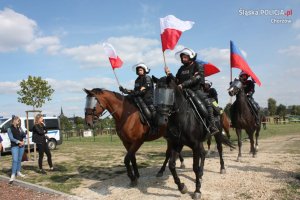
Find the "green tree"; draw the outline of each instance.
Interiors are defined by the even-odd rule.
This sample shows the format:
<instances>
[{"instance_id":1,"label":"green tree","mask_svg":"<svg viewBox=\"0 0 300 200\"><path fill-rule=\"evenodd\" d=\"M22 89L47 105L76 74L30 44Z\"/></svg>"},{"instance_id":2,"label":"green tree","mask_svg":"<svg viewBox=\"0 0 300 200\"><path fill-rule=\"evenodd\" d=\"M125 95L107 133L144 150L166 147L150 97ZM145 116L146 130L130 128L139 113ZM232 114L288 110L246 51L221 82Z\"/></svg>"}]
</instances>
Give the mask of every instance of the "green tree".
<instances>
[{"instance_id":1,"label":"green tree","mask_svg":"<svg viewBox=\"0 0 300 200\"><path fill-rule=\"evenodd\" d=\"M285 117L286 115L287 110L285 105L281 104L277 107L276 114L282 117Z\"/></svg>"},{"instance_id":2,"label":"green tree","mask_svg":"<svg viewBox=\"0 0 300 200\"><path fill-rule=\"evenodd\" d=\"M293 105L291 108L291 115L300 115L300 105Z\"/></svg>"},{"instance_id":3,"label":"green tree","mask_svg":"<svg viewBox=\"0 0 300 200\"><path fill-rule=\"evenodd\" d=\"M21 97L18 97L18 102L23 103L30 106L33 106L33 111L36 108L42 107L46 100L49 101L51 100L51 96L55 90L51 88L51 87L46 80L44 80L40 77L28 76L28 80L21 80L20 85L21 89L16 93Z\"/></svg>"},{"instance_id":4,"label":"green tree","mask_svg":"<svg viewBox=\"0 0 300 200\"><path fill-rule=\"evenodd\" d=\"M60 118L60 126L62 130L66 131L70 131L72 129L72 125L67 117L63 116L61 117Z\"/></svg>"},{"instance_id":5,"label":"green tree","mask_svg":"<svg viewBox=\"0 0 300 200\"><path fill-rule=\"evenodd\" d=\"M271 116L276 114L276 100L272 98L269 98L268 101L268 109L269 113Z\"/></svg>"}]
</instances>

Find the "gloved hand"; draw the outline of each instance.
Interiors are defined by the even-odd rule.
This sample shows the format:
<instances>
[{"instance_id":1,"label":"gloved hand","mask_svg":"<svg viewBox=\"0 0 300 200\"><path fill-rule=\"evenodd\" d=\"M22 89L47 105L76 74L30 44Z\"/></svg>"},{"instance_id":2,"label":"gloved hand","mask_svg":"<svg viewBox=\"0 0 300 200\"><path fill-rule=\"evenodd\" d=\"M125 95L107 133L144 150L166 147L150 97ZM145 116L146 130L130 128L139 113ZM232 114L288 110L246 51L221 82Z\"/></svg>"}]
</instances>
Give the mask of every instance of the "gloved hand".
<instances>
[{"instance_id":1,"label":"gloved hand","mask_svg":"<svg viewBox=\"0 0 300 200\"><path fill-rule=\"evenodd\" d=\"M119 86L119 90L124 93L127 94L128 94L128 90L124 88L121 86Z\"/></svg>"}]
</instances>

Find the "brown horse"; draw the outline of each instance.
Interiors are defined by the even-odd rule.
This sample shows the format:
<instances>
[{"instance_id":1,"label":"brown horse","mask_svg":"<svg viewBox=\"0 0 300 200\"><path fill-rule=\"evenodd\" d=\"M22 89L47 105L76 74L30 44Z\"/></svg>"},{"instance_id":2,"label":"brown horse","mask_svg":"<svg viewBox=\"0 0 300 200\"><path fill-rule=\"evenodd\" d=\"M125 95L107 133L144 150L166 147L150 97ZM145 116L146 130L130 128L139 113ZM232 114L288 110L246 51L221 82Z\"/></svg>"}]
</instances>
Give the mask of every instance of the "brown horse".
<instances>
[{"instance_id":1,"label":"brown horse","mask_svg":"<svg viewBox=\"0 0 300 200\"><path fill-rule=\"evenodd\" d=\"M225 112L221 112L223 113L220 115L221 124L222 128L222 131L224 131L228 139L230 140L230 131L229 133L230 127L230 122L228 117ZM207 157L209 157L211 152L210 149L212 137L210 135L207 140L208 149L207 152ZM217 146L219 154L220 156L220 151L218 147L219 146ZM230 148L231 151L234 149Z\"/></svg>"},{"instance_id":2,"label":"brown horse","mask_svg":"<svg viewBox=\"0 0 300 200\"><path fill-rule=\"evenodd\" d=\"M149 135L149 126L141 122L139 111L137 107L130 101L130 99L118 93L97 88L91 90L83 89L87 94L85 113L85 121L89 126L93 126L94 120L99 118L104 111L108 110L115 120L117 133L128 153L125 155L124 162L127 170L127 174L131 181L131 186L137 185L137 179L140 177L136 161L136 153L141 146L145 141L151 141L162 137L165 132L165 127L160 127L157 134L153 134Z\"/></svg>"},{"instance_id":3,"label":"brown horse","mask_svg":"<svg viewBox=\"0 0 300 200\"><path fill-rule=\"evenodd\" d=\"M232 105L230 108L232 125L236 129L236 133L238 138L239 153L237 159L239 162L242 156L241 149L242 145L241 134L243 128L246 132L249 138L250 142L250 151L253 155L253 157L256 157L256 155L258 147L258 140L259 134L261 127L261 118L262 117L258 116L260 121L258 125L256 123L255 116L252 111L249 104L248 98L245 93L243 89L242 83L237 79L235 79L231 84L229 89L228 90L230 96L232 96L236 95L236 100ZM254 147L254 131L255 132L255 136L256 140L255 145Z\"/></svg>"}]
</instances>

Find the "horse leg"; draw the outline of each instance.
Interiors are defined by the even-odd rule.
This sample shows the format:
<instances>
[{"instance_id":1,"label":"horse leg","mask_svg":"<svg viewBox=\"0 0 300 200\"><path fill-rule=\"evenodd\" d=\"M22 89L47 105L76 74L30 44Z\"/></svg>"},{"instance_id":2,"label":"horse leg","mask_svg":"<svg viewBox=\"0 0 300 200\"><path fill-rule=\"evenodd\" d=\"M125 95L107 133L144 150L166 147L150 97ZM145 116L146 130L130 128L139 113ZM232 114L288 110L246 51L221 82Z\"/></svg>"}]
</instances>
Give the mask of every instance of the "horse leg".
<instances>
[{"instance_id":1,"label":"horse leg","mask_svg":"<svg viewBox=\"0 0 300 200\"><path fill-rule=\"evenodd\" d=\"M171 153L171 149L169 141L167 143L167 147L165 159L163 164L161 168L157 174L156 177L162 177L166 167L168 161L169 161Z\"/></svg>"},{"instance_id":2,"label":"horse leg","mask_svg":"<svg viewBox=\"0 0 300 200\"><path fill-rule=\"evenodd\" d=\"M258 150L258 139L261 127L260 126L256 129L255 136L255 141L256 139L255 144L255 149L257 154Z\"/></svg>"},{"instance_id":3,"label":"horse leg","mask_svg":"<svg viewBox=\"0 0 300 200\"><path fill-rule=\"evenodd\" d=\"M184 159L180 151L179 156L179 158L181 163L180 167L181 169L185 169Z\"/></svg>"},{"instance_id":4,"label":"horse leg","mask_svg":"<svg viewBox=\"0 0 300 200\"><path fill-rule=\"evenodd\" d=\"M236 129L236 133L238 141L238 147L239 151L237 159L238 163L241 159L242 155L241 150L242 144L241 133L241 129L237 128Z\"/></svg>"},{"instance_id":5,"label":"horse leg","mask_svg":"<svg viewBox=\"0 0 300 200\"><path fill-rule=\"evenodd\" d=\"M187 189L184 183L181 183L181 182L177 174L176 169L176 161L177 155L178 153L173 149L172 149L170 158L169 163L169 168L172 174L174 181L178 187L178 190L183 194L185 194L187 191Z\"/></svg>"},{"instance_id":6,"label":"horse leg","mask_svg":"<svg viewBox=\"0 0 300 200\"><path fill-rule=\"evenodd\" d=\"M253 135L254 137L254 131L250 130L248 132L247 130L248 137L249 135L250 145L250 151L252 154L254 158L256 155L256 151L254 145L254 140Z\"/></svg>"},{"instance_id":7,"label":"horse leg","mask_svg":"<svg viewBox=\"0 0 300 200\"><path fill-rule=\"evenodd\" d=\"M221 174L225 174L226 173L223 157L223 149L221 140L220 136L221 138L221 135L217 135L219 134L215 135L215 138L216 142L219 155L220 159L220 172Z\"/></svg>"},{"instance_id":8,"label":"horse leg","mask_svg":"<svg viewBox=\"0 0 300 200\"><path fill-rule=\"evenodd\" d=\"M126 167L127 171L127 174L131 181L130 186L133 187L137 185L137 179L139 176L138 168L136 162L135 154L138 149L139 149L142 144L142 142L137 142L139 143L134 143L129 146L127 145L125 146L127 150L127 153L124 159L124 163ZM130 161L132 164L132 169L130 163ZM133 167L133 171L132 170ZM132 172L134 171L134 173Z\"/></svg>"},{"instance_id":9,"label":"horse leg","mask_svg":"<svg viewBox=\"0 0 300 200\"><path fill-rule=\"evenodd\" d=\"M204 156L202 156L201 156L201 164L199 167L200 155L204 153L203 152L204 148L202 143L200 143L198 147L194 148L193 149L193 170L195 174L195 182L196 186L194 194L194 199L201 199L201 193L200 191L201 185L200 176L202 179L204 163L205 157L205 153Z\"/></svg>"},{"instance_id":10,"label":"horse leg","mask_svg":"<svg viewBox=\"0 0 300 200\"><path fill-rule=\"evenodd\" d=\"M130 162L132 156L128 151L124 158L124 163L126 167L127 171L127 174L131 181L130 186L133 187L137 185L137 179L134 175L131 167Z\"/></svg>"},{"instance_id":11,"label":"horse leg","mask_svg":"<svg viewBox=\"0 0 300 200\"><path fill-rule=\"evenodd\" d=\"M206 157L206 153L204 148L203 143L198 144L200 145L200 155L201 159L199 171L199 179L202 180L203 173L204 169L204 165ZM199 165L199 162L198 163Z\"/></svg>"},{"instance_id":12,"label":"horse leg","mask_svg":"<svg viewBox=\"0 0 300 200\"><path fill-rule=\"evenodd\" d=\"M210 157L211 151L210 149L212 137L210 135L207 140L208 149L206 155L208 157Z\"/></svg>"}]
</instances>

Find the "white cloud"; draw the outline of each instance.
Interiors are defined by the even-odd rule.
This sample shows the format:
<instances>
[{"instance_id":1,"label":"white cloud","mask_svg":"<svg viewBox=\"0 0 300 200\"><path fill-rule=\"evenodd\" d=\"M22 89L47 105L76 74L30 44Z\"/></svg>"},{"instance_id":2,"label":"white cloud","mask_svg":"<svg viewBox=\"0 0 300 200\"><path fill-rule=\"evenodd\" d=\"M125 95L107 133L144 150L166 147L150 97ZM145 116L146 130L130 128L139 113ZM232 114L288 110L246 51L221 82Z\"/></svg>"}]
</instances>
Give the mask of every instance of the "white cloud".
<instances>
[{"instance_id":1,"label":"white cloud","mask_svg":"<svg viewBox=\"0 0 300 200\"><path fill-rule=\"evenodd\" d=\"M5 52L14 50L18 48L31 42L34 37L34 32L37 27L37 25L35 21L30 19L25 16L14 11L8 8L6 8L2 11L0 11L0 25L1 23L0 30L0 51Z\"/></svg>"},{"instance_id":2,"label":"white cloud","mask_svg":"<svg viewBox=\"0 0 300 200\"><path fill-rule=\"evenodd\" d=\"M300 56L300 46L296 46L292 45L294 46L289 46L288 48L284 49L280 49L278 52L282 54L285 54L291 56Z\"/></svg>"},{"instance_id":3,"label":"white cloud","mask_svg":"<svg viewBox=\"0 0 300 200\"><path fill-rule=\"evenodd\" d=\"M58 80L50 78L45 79L48 81L48 82L56 92L64 93L68 92L75 93L73 92L78 93L82 92L82 89L85 88L90 89L98 87L110 89L112 86L116 86L116 82L114 79L108 78L101 78L103 77L98 78L94 77L89 77L91 78L86 78L79 80Z\"/></svg>"},{"instance_id":4,"label":"white cloud","mask_svg":"<svg viewBox=\"0 0 300 200\"><path fill-rule=\"evenodd\" d=\"M153 56L158 54L160 51L160 61L162 61L162 54L161 50L159 46L161 41L155 39L151 39L143 38L129 36L127 37L112 37L107 40L107 42L113 45L118 55L123 61L124 63L129 64L133 64L142 61L155 61L159 59ZM61 51L64 54L70 56L74 59L80 62L83 68L100 67L105 67L109 66L108 58L105 54L101 43L98 44L95 44L70 48L67 48ZM154 62L156 64L158 63Z\"/></svg>"},{"instance_id":5,"label":"white cloud","mask_svg":"<svg viewBox=\"0 0 300 200\"><path fill-rule=\"evenodd\" d=\"M43 37L35 38L32 42L25 46L25 50L28 52L35 52L40 49L45 47L47 52L50 54L55 54L61 48L60 43L60 41L58 37L53 36L49 36L47 37Z\"/></svg>"},{"instance_id":6,"label":"white cloud","mask_svg":"<svg viewBox=\"0 0 300 200\"><path fill-rule=\"evenodd\" d=\"M300 19L297 19L292 25L292 27L296 29L300 29Z\"/></svg>"},{"instance_id":7,"label":"white cloud","mask_svg":"<svg viewBox=\"0 0 300 200\"><path fill-rule=\"evenodd\" d=\"M42 48L45 48L47 53L54 54L60 47L60 41L58 37L54 36L40 36L38 33L38 26L36 22L22 14L18 13L11 9L5 8L4 10L0 10L0 52L7 52L22 49L29 52L34 52Z\"/></svg>"},{"instance_id":8,"label":"white cloud","mask_svg":"<svg viewBox=\"0 0 300 200\"><path fill-rule=\"evenodd\" d=\"M0 82L0 94L14 94L20 89L19 84L20 81L13 82L9 82L7 81L5 82Z\"/></svg>"}]
</instances>

